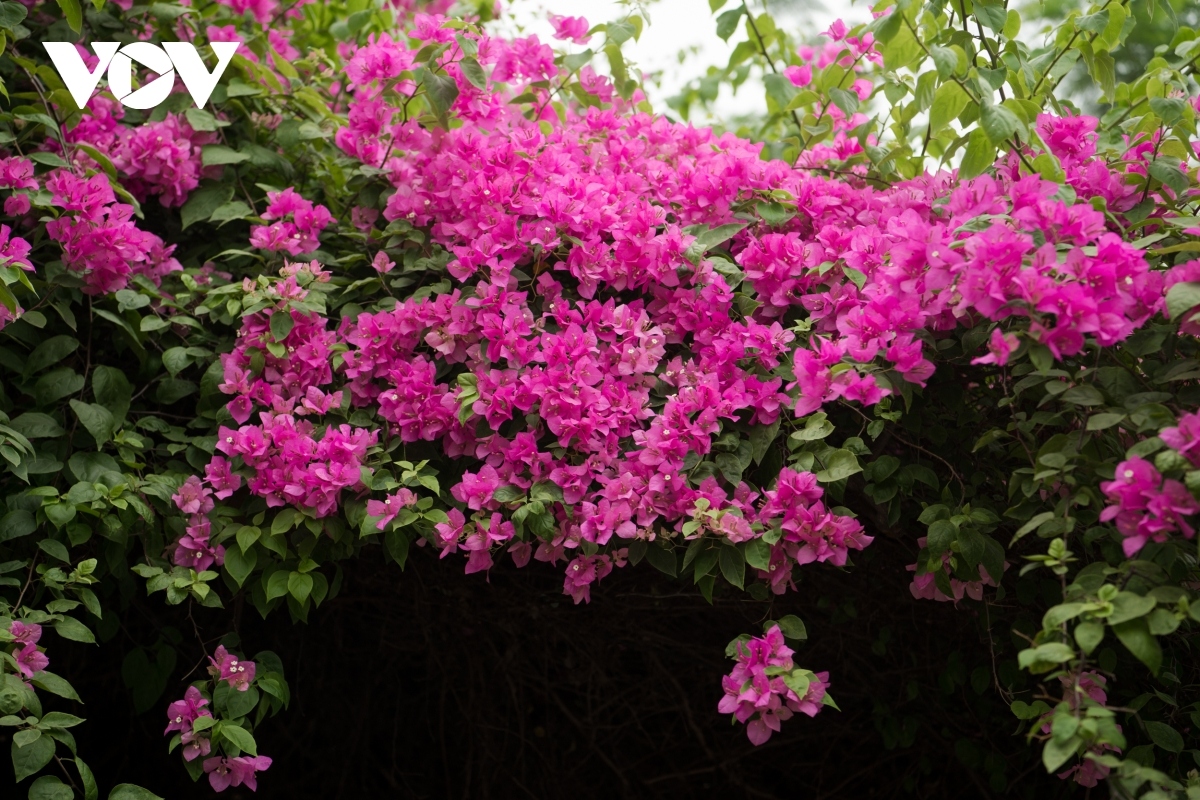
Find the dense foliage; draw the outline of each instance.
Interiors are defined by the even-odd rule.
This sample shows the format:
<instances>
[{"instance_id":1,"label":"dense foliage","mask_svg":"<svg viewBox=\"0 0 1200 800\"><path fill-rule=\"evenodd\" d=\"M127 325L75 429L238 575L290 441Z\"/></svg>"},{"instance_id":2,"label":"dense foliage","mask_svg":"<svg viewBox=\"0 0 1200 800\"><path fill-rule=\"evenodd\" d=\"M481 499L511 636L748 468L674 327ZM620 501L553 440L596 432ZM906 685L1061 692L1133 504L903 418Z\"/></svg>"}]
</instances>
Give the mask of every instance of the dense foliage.
<instances>
[{"instance_id":1,"label":"dense foliage","mask_svg":"<svg viewBox=\"0 0 1200 800\"><path fill-rule=\"evenodd\" d=\"M620 50L645 24L637 12L602 25L556 16L556 44L491 34L496 8L225 0L210 5L0 2L2 35L0 343L0 725L11 734L13 771L32 799L100 796L72 734L80 697L54 666L58 638L87 643L115 637L138 592L186 610L194 643L140 641L122 670L138 703L166 709L168 745L191 776L218 791L270 781L269 720L291 703L283 658L227 631L202 629L191 610L251 607L274 624L301 622L342 589L348 559L385 559L410 570L426 554L454 560L476 582L506 560L527 571L557 570L573 603L600 603L613 571L655 569L708 599L744 593L761 608L761 628L735 638L709 713L731 714L755 745L836 714L839 675L806 655L806 625L784 605L813 571L837 571L840 582L872 581L872 570L910 571L913 598L951 603L972 620L981 659L969 677L950 678L949 702L991 734L1024 736L1048 773L1125 798L1200 796L1200 677L1190 650L1200 611L1195 517L1200 510L1200 263L1196 195L1197 31L1143 32L1125 1L1067 10L1040 33L1022 32L1022 14L997 2L881 2L870 25L834 24L817 43L798 43L765 12L710 0L719 36L745 32L729 63L670 103L683 116L725 87L765 87L766 113L735 135L656 115ZM93 41L243 42L204 109L182 87L150 112L126 107L107 89L79 109L38 43L75 40L93 70ZM1013 777L1005 760L970 743L955 750L980 786L1001 793ZM1138 75L1117 74L1121 47L1132 34L1152 55ZM1085 115L1062 84L1085 75L1101 117ZM889 747L911 743L915 731L881 713L875 723ZM904 564L868 556L878 537L901 542ZM122 783L110 798L151 798L150 791ZM196 665L179 680L175 654Z\"/></svg>"}]
</instances>

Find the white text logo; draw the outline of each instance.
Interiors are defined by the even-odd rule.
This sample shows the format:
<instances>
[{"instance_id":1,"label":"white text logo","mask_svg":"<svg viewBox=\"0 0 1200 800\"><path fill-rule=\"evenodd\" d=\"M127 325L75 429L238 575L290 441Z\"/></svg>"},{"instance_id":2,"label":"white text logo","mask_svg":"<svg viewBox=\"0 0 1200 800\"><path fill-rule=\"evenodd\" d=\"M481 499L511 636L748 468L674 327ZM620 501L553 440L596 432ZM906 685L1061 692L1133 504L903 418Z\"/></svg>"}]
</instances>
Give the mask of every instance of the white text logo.
<instances>
[{"instance_id":1,"label":"white text logo","mask_svg":"<svg viewBox=\"0 0 1200 800\"><path fill-rule=\"evenodd\" d=\"M109 90L125 106L137 109L150 109L164 102L172 91L176 71L197 106L203 108L239 46L238 41L210 43L217 58L217 65L210 73L193 44L181 42L165 42L160 46L145 42L136 42L123 46L118 42L94 42L93 46L98 62L94 70L89 70L75 44L67 42L43 42L44 46L68 90L78 106L84 108L107 69ZM136 90L132 89L133 61L159 74L156 78Z\"/></svg>"}]
</instances>

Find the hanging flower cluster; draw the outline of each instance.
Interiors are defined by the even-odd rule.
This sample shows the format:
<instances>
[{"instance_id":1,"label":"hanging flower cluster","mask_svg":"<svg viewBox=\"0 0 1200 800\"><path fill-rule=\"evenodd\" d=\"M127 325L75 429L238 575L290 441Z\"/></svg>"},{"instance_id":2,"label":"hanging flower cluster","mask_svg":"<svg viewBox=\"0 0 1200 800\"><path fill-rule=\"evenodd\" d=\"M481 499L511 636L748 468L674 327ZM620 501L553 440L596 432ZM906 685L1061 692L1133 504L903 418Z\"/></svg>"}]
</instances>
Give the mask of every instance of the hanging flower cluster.
<instances>
[{"instance_id":1,"label":"hanging flower cluster","mask_svg":"<svg viewBox=\"0 0 1200 800\"><path fill-rule=\"evenodd\" d=\"M733 714L736 720L746 725L747 736L754 745L761 745L780 729L781 723L799 712L813 718L825 705L834 705L828 693L828 672L815 673L793 667L793 650L786 646L783 633L778 626L772 626L763 636L735 642L735 668L721 680L725 694L717 707L720 712Z\"/></svg>"}]
</instances>

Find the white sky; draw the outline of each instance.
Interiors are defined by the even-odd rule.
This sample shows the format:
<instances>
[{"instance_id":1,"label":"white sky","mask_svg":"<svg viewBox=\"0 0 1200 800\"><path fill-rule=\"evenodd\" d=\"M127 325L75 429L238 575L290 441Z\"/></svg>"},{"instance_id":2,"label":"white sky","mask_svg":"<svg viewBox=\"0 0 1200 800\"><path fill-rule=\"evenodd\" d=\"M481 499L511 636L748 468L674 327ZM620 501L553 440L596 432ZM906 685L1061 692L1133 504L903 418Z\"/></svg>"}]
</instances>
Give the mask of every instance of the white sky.
<instances>
[{"instance_id":1,"label":"white sky","mask_svg":"<svg viewBox=\"0 0 1200 800\"><path fill-rule=\"evenodd\" d=\"M647 86L647 94L657 110L665 110L664 99L674 94L690 79L702 76L709 65L726 63L737 42L744 38L743 26L725 43L715 33L716 17L710 12L708 0L650 0L642 4L650 20L638 42L629 42L623 47L626 57L647 73L662 71L662 87ZM540 39L554 46L580 50L584 47L560 42L552 38L553 30L547 20L550 15L583 16L593 25L621 18L627 14L630 6L615 0L506 0L508 16L528 33L537 33ZM867 3L861 1L851 5L850 0L800 0L787 4L791 7L785 12L781 4L771 3L772 11L780 25L792 25L797 39L811 39L840 17L850 24L870 19ZM761 84L751 80L735 98L724 92L718 101L716 112L719 117L765 108ZM679 52L693 48L695 53L680 63ZM749 4L756 13L762 9L761 0ZM735 7L740 0L729 0L723 10Z\"/></svg>"}]
</instances>

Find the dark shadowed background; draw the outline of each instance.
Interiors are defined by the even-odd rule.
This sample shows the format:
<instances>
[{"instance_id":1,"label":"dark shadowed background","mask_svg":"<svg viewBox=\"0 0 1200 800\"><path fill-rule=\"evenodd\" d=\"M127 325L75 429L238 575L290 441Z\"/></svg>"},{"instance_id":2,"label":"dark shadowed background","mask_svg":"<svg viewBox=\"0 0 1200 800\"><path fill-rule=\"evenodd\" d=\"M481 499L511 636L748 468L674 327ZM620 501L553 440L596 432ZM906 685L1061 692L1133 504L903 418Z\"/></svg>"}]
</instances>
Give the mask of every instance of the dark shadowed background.
<instances>
[{"instance_id":1,"label":"dark shadowed background","mask_svg":"<svg viewBox=\"0 0 1200 800\"><path fill-rule=\"evenodd\" d=\"M1044 774L994 687L996 670L1007 673L1015 648L999 624L989 647L981 605L914 601L907 589L913 546L881 536L864 554L853 576L822 564L802 567L799 589L770 605L718 589L712 609L692 586L667 579L647 566L617 571L594 588L592 603L575 607L561 592L560 571L536 562L518 572L507 559L489 575L463 576L461 559L440 560L416 548L405 571L364 558L347 572L340 594L313 613L307 625L264 624L253 609L197 610L194 619L205 638L223 635L232 617L248 654L271 648L282 657L293 698L291 708L254 731L262 752L275 759L255 794L233 788L225 797L571 798L861 798L1052 797L1071 793L1068 785ZM77 730L81 752L106 790L117 781L135 781L168 798L213 797L206 780L193 785L163 736L166 704L179 696L203 654L185 610L139 596L122 618L128 624L100 648L54 641L52 669L72 678L87 706L71 709L90 720ZM810 639L797 649L797 665L831 672L832 693L842 710L793 718L765 746L754 748L741 727L716 711L728 642L741 632L759 632L763 618L795 613L806 622ZM177 642L175 665L136 698L126 684L152 684L159 652L130 650L157 637ZM1011 620L1021 605L1012 597L998 610ZM172 647L162 646L164 668Z\"/></svg>"}]
</instances>

